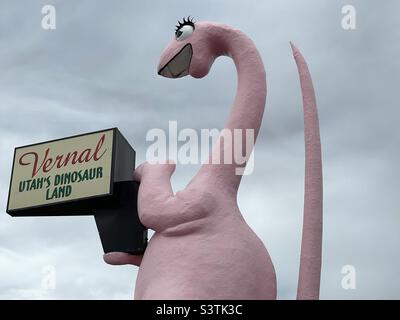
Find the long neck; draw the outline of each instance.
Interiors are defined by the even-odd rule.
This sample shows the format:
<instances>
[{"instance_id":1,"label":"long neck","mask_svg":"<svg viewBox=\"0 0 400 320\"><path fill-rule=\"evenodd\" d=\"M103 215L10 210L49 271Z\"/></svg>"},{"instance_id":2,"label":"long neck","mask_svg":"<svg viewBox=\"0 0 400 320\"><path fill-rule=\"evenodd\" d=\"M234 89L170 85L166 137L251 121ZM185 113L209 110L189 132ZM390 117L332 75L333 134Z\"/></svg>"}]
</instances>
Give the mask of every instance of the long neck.
<instances>
[{"instance_id":1,"label":"long neck","mask_svg":"<svg viewBox=\"0 0 400 320\"><path fill-rule=\"evenodd\" d=\"M245 34L238 30L225 26L219 27L224 30L219 32L215 47L216 56L225 55L232 58L236 66L238 79L237 92L228 118L226 122L225 127L217 142L213 147L212 154L209 159L207 164L203 164L197 176L201 181L204 176L207 180L207 184L215 183L224 190L236 195L237 190L241 180L245 165L248 161L260 128L264 111L266 98L266 75L262 60L257 49L254 44ZM215 163L219 160L220 164ZM232 160L230 164L228 160Z\"/></svg>"},{"instance_id":2,"label":"long neck","mask_svg":"<svg viewBox=\"0 0 400 320\"><path fill-rule=\"evenodd\" d=\"M227 39L227 55L231 56L236 66L238 78L238 83L236 96L227 122L225 128L232 129L254 129L256 138L260 128L264 111L266 98L266 76L264 67L260 55L253 42L245 35L237 30L231 37Z\"/></svg>"}]
</instances>

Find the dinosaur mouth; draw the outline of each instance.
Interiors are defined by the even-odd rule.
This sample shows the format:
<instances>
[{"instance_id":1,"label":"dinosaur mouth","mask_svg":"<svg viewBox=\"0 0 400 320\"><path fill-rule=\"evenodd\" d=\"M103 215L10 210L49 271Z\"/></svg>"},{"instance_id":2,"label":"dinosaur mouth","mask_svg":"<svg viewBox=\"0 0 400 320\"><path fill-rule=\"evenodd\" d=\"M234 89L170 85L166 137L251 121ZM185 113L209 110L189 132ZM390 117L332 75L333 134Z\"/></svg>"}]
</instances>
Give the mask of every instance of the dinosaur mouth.
<instances>
[{"instance_id":1,"label":"dinosaur mouth","mask_svg":"<svg viewBox=\"0 0 400 320\"><path fill-rule=\"evenodd\" d=\"M189 70L193 52L192 45L189 43L182 48L171 60L158 71L159 75L169 78L180 78L185 76L189 74Z\"/></svg>"}]
</instances>

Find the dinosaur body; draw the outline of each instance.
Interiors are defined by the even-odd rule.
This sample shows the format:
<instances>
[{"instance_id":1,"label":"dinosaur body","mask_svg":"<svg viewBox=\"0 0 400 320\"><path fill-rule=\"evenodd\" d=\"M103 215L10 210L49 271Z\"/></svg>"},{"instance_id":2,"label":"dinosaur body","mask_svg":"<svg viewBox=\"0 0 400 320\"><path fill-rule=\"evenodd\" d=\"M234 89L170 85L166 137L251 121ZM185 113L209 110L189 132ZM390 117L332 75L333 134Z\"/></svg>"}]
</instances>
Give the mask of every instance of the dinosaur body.
<instances>
[{"instance_id":1,"label":"dinosaur body","mask_svg":"<svg viewBox=\"0 0 400 320\"><path fill-rule=\"evenodd\" d=\"M170 174L174 169L174 164L145 164L135 173L140 175L141 187L139 191L139 210L142 223L153 227L156 232L150 241L140 266L134 298L145 299L210 299L210 297L218 299L238 299L245 297L252 299L274 299L276 294L274 268L264 245L248 226L242 217L236 203L236 199L217 187L199 181L191 184L184 190L173 196L169 183ZM152 189L155 184L165 186L164 191Z\"/></svg>"},{"instance_id":2,"label":"dinosaur body","mask_svg":"<svg viewBox=\"0 0 400 320\"><path fill-rule=\"evenodd\" d=\"M175 164L143 164L135 170L134 177L141 183L138 198L139 217L144 225L155 231L143 257L119 253L110 253L105 256L105 261L111 264L130 264L140 265L135 290L135 298L140 299L276 299L276 278L274 268L267 250L262 242L246 223L237 205L237 194L242 175L236 173L240 167L234 163L212 164L214 158L224 159L225 152L242 152L249 146L244 143L242 151L231 147L235 141L225 141L221 136L213 149L208 164L203 164L198 172L185 189L174 194L169 180L175 169ZM265 107L266 93L266 76L261 58L253 42L242 32L226 25L204 22L194 24L189 20L178 26L176 36L162 54L158 68L159 74L169 78L179 78L188 74L199 79L207 75L216 57L224 55L232 58L238 71L238 85L237 92L225 129L254 130L254 138L258 135ZM295 57L298 62L305 108L306 142L306 191L313 192L311 205L305 204L305 224L302 250L299 298L318 298L320 262L321 253L320 248L322 225L322 193L319 189L322 180L318 175L321 169L318 156L319 138L315 99L307 67L299 52L293 47Z\"/></svg>"}]
</instances>

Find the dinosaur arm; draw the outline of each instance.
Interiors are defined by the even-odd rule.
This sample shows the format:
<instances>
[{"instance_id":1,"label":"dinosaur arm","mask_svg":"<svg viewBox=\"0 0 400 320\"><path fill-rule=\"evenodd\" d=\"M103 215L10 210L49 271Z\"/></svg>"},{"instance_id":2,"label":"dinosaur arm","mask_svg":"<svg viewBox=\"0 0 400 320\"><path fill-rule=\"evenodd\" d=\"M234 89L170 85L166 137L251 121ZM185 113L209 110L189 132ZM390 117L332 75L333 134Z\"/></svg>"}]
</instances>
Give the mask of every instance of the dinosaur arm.
<instances>
[{"instance_id":1,"label":"dinosaur arm","mask_svg":"<svg viewBox=\"0 0 400 320\"><path fill-rule=\"evenodd\" d=\"M144 226L155 231L161 231L169 225L170 220L176 216L177 207L179 202L174 195L171 184L170 179L176 167L175 163L169 162L162 164L151 164L146 162L138 167L134 173L134 179L140 182L138 197L138 209L139 217Z\"/></svg>"},{"instance_id":2,"label":"dinosaur arm","mask_svg":"<svg viewBox=\"0 0 400 320\"><path fill-rule=\"evenodd\" d=\"M134 180L140 182L138 201L138 205L139 217L143 225L151 229L156 230L161 227L163 221L160 217L164 210L160 210L166 202L173 198L173 192L170 182L170 178L175 169L175 164L167 163L164 165L152 165L148 163L141 164L134 172L133 175ZM106 263L112 265L124 265L128 264L140 266L143 256L144 255L133 255L121 252L111 252L103 255L103 258Z\"/></svg>"}]
</instances>

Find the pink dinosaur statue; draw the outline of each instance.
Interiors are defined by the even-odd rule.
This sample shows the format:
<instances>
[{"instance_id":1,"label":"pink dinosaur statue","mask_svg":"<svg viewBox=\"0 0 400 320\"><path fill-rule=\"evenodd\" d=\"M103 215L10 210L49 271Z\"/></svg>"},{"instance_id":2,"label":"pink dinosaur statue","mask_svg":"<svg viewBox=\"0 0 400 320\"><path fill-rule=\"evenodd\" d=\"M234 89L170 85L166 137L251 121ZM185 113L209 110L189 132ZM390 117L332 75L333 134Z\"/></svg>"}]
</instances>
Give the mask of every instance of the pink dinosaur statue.
<instances>
[{"instance_id":1,"label":"pink dinosaur statue","mask_svg":"<svg viewBox=\"0 0 400 320\"><path fill-rule=\"evenodd\" d=\"M145 226L155 231L143 256L135 256L119 252L105 254L104 259L109 264L131 264L139 266L134 299L276 299L276 279L274 267L265 246L244 220L237 205L237 192L242 176L236 174L237 164L212 164L203 165L185 189L174 194L169 180L175 169L175 164L168 162L164 164L142 164L134 171L134 178L141 182L138 197L138 210L140 219ZM170 78L178 78L189 74L197 79L207 75L215 59L223 55L231 57L236 65L238 76L237 93L225 129L253 129L256 137L260 128L265 106L266 94L266 77L262 60L253 42L242 32L229 26L217 23L185 20L177 26L176 35L164 51L159 62L158 74ZM306 63L298 50L291 44L295 60L299 70L304 109L306 158L304 222L297 299L318 299L320 282L322 230L322 169L318 119L314 92L310 75ZM221 143L221 136L210 157L222 156L229 147L229 143Z\"/></svg>"}]
</instances>

